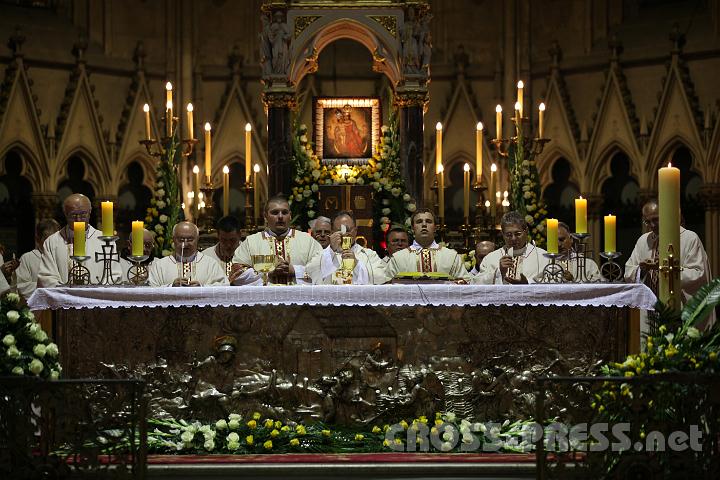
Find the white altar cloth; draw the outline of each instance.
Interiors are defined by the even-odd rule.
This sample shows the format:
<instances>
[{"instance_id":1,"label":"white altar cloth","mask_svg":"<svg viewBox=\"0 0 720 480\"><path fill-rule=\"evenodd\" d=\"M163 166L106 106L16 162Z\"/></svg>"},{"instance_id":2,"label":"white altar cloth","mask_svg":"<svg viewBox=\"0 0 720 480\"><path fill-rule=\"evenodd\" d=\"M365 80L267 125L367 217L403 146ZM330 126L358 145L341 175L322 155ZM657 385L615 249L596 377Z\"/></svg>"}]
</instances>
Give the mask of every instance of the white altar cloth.
<instances>
[{"instance_id":1,"label":"white altar cloth","mask_svg":"<svg viewBox=\"0 0 720 480\"><path fill-rule=\"evenodd\" d=\"M628 307L651 310L657 299L644 284L571 284L487 285L395 284L389 285L341 286L327 285L277 286L161 287L61 287L37 289L28 302L32 310L60 309L157 307L185 306L216 307L265 305L370 306L553 306Z\"/></svg>"}]
</instances>

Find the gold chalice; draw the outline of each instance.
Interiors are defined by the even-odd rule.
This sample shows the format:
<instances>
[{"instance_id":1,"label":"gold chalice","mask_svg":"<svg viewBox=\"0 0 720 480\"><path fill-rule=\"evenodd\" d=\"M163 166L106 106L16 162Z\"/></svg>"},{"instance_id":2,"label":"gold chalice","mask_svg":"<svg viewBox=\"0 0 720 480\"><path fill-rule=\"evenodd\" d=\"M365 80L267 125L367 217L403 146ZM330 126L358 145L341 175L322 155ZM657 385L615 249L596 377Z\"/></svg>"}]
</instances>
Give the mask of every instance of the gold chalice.
<instances>
[{"instance_id":1,"label":"gold chalice","mask_svg":"<svg viewBox=\"0 0 720 480\"><path fill-rule=\"evenodd\" d=\"M263 281L263 286L267 286L268 282L268 277L269 273L275 269L276 263L276 255L252 255L251 257L253 265L255 271L261 274Z\"/></svg>"}]
</instances>

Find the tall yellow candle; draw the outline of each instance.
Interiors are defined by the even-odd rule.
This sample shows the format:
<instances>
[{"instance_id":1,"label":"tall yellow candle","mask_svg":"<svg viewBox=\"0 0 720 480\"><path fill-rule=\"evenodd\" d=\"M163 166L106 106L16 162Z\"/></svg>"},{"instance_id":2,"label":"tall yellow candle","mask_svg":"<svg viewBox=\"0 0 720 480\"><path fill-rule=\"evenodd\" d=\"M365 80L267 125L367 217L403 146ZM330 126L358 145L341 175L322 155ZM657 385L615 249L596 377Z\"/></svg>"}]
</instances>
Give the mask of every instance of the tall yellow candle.
<instances>
[{"instance_id":1,"label":"tall yellow candle","mask_svg":"<svg viewBox=\"0 0 720 480\"><path fill-rule=\"evenodd\" d=\"M229 187L229 168L227 165L223 167L223 215L225 216L229 215L229 194L230 196Z\"/></svg>"},{"instance_id":2,"label":"tall yellow candle","mask_svg":"<svg viewBox=\"0 0 720 480\"><path fill-rule=\"evenodd\" d=\"M253 204L254 210L254 217L259 223L260 219L260 192L258 183L257 178L260 168L259 164L255 164L253 168L254 176L253 174L254 200Z\"/></svg>"},{"instance_id":3,"label":"tall yellow candle","mask_svg":"<svg viewBox=\"0 0 720 480\"><path fill-rule=\"evenodd\" d=\"M150 113L150 111L149 104L145 103L143 107L144 114L145 120L145 127L146 139L149 140L151 139Z\"/></svg>"},{"instance_id":4,"label":"tall yellow candle","mask_svg":"<svg viewBox=\"0 0 720 480\"><path fill-rule=\"evenodd\" d=\"M252 168L252 153L251 132L252 128L250 123L246 123L245 128L245 180L246 184L250 184L250 179Z\"/></svg>"},{"instance_id":5,"label":"tall yellow candle","mask_svg":"<svg viewBox=\"0 0 720 480\"><path fill-rule=\"evenodd\" d=\"M583 234L587 233L587 200L581 197L575 200L575 233Z\"/></svg>"},{"instance_id":6,"label":"tall yellow candle","mask_svg":"<svg viewBox=\"0 0 720 480\"><path fill-rule=\"evenodd\" d=\"M659 230L659 249L658 251L660 264L662 267L669 254L669 248L672 244L675 259L680 261L680 170L668 163L668 167L659 168L658 177ZM659 300L675 310L679 310L681 306L681 286L679 269L674 269L671 274L659 273ZM672 295L670 291L671 275L673 288Z\"/></svg>"},{"instance_id":7,"label":"tall yellow candle","mask_svg":"<svg viewBox=\"0 0 720 480\"><path fill-rule=\"evenodd\" d=\"M168 81L166 84L166 131L167 137L171 137L173 132L173 101L172 84Z\"/></svg>"},{"instance_id":8,"label":"tall yellow candle","mask_svg":"<svg viewBox=\"0 0 720 480\"><path fill-rule=\"evenodd\" d=\"M73 222L73 256L86 256L86 226L85 222Z\"/></svg>"},{"instance_id":9,"label":"tall yellow candle","mask_svg":"<svg viewBox=\"0 0 720 480\"><path fill-rule=\"evenodd\" d=\"M547 218L547 253L558 253L558 219Z\"/></svg>"},{"instance_id":10,"label":"tall yellow candle","mask_svg":"<svg viewBox=\"0 0 720 480\"><path fill-rule=\"evenodd\" d=\"M517 82L517 99L516 101L519 105L519 109L520 117L522 117L523 113L523 94L524 84L522 80L521 80Z\"/></svg>"},{"instance_id":11,"label":"tall yellow candle","mask_svg":"<svg viewBox=\"0 0 720 480\"><path fill-rule=\"evenodd\" d=\"M493 219L493 224L496 216L496 208L497 208L496 204L495 195L496 188L497 174L496 176L497 167L494 162L491 166L490 189L489 187L489 193L488 191L491 210L491 215Z\"/></svg>"},{"instance_id":12,"label":"tall yellow candle","mask_svg":"<svg viewBox=\"0 0 720 480\"><path fill-rule=\"evenodd\" d=\"M502 137L502 109L501 105L498 104L495 109L496 113L496 139L501 141Z\"/></svg>"},{"instance_id":13,"label":"tall yellow candle","mask_svg":"<svg viewBox=\"0 0 720 480\"><path fill-rule=\"evenodd\" d=\"M463 193L464 191L463 204L463 216L465 224L469 224L469 215L470 193L470 166L468 163L464 163L464 186Z\"/></svg>"},{"instance_id":14,"label":"tall yellow candle","mask_svg":"<svg viewBox=\"0 0 720 480\"><path fill-rule=\"evenodd\" d=\"M144 221L133 221L132 224L131 239L132 247L131 256L142 256L144 252Z\"/></svg>"},{"instance_id":15,"label":"tall yellow candle","mask_svg":"<svg viewBox=\"0 0 720 480\"><path fill-rule=\"evenodd\" d=\"M609 253L616 252L616 216L612 215L605 215L604 218L604 251Z\"/></svg>"},{"instance_id":16,"label":"tall yellow candle","mask_svg":"<svg viewBox=\"0 0 720 480\"><path fill-rule=\"evenodd\" d=\"M437 122L436 127L436 174L440 172L440 169L442 165L442 124L439 122Z\"/></svg>"},{"instance_id":17,"label":"tall yellow candle","mask_svg":"<svg viewBox=\"0 0 720 480\"><path fill-rule=\"evenodd\" d=\"M483 140L483 126L482 122L478 122L476 126L476 184L480 185L482 177L483 151L482 152Z\"/></svg>"},{"instance_id":18,"label":"tall yellow candle","mask_svg":"<svg viewBox=\"0 0 720 480\"><path fill-rule=\"evenodd\" d=\"M438 172L438 213L440 218L444 218L445 209L444 186L444 168L442 164L440 164Z\"/></svg>"},{"instance_id":19,"label":"tall yellow candle","mask_svg":"<svg viewBox=\"0 0 720 480\"><path fill-rule=\"evenodd\" d=\"M193 112L194 108L192 103L187 103L187 139L194 139L194 133Z\"/></svg>"},{"instance_id":20,"label":"tall yellow candle","mask_svg":"<svg viewBox=\"0 0 720 480\"><path fill-rule=\"evenodd\" d=\"M173 105L170 101L166 103L166 136L171 137L173 133Z\"/></svg>"},{"instance_id":21,"label":"tall yellow candle","mask_svg":"<svg viewBox=\"0 0 720 480\"><path fill-rule=\"evenodd\" d=\"M114 235L113 214L113 202L109 201L102 201L101 206L102 236L110 237Z\"/></svg>"},{"instance_id":22,"label":"tall yellow candle","mask_svg":"<svg viewBox=\"0 0 720 480\"><path fill-rule=\"evenodd\" d=\"M538 138L544 138L544 115L546 107L544 103L540 103L539 107L539 113L538 120L539 118L538 131Z\"/></svg>"},{"instance_id":23,"label":"tall yellow candle","mask_svg":"<svg viewBox=\"0 0 720 480\"><path fill-rule=\"evenodd\" d=\"M205 133L205 172L206 184L210 184L211 180L211 126L209 122L206 122L204 127Z\"/></svg>"}]
</instances>

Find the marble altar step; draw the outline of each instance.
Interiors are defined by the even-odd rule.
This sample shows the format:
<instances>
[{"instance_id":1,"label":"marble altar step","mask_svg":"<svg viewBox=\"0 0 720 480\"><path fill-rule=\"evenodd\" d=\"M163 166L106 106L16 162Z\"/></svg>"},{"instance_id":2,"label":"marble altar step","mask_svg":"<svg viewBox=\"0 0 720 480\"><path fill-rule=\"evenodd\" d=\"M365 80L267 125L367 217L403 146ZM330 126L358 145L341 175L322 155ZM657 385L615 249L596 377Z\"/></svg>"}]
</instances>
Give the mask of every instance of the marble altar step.
<instances>
[{"instance_id":1,"label":"marble altar step","mask_svg":"<svg viewBox=\"0 0 720 480\"><path fill-rule=\"evenodd\" d=\"M298 480L346 480L350 478L361 478L365 480L391 480L412 478L416 480L442 479L449 480L475 478L484 479L527 480L536 478L534 455L496 454L458 454L452 455L426 454L302 454L298 455L273 455L159 456L151 455L148 459L147 479L172 478L177 480L194 479L221 479L242 478L248 480L262 479L279 480L289 479Z\"/></svg>"}]
</instances>

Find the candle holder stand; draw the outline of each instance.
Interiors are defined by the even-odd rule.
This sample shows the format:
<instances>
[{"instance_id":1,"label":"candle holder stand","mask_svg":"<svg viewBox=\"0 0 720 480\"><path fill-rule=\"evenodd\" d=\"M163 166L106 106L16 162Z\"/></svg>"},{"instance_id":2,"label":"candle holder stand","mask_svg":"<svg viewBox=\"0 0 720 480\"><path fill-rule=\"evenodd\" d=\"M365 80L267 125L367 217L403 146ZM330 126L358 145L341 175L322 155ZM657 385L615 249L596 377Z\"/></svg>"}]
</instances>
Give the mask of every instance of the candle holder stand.
<instances>
[{"instance_id":1,"label":"candle holder stand","mask_svg":"<svg viewBox=\"0 0 720 480\"><path fill-rule=\"evenodd\" d=\"M249 181L244 184L245 200L245 228L250 231L253 231L256 227L256 220L254 216L254 185Z\"/></svg>"},{"instance_id":2,"label":"candle holder stand","mask_svg":"<svg viewBox=\"0 0 720 480\"><path fill-rule=\"evenodd\" d=\"M63 286L84 286L90 284L90 273L88 268L83 265L83 263L90 259L90 256L81 256L71 255L70 258L73 262L68 274L68 280Z\"/></svg>"},{"instance_id":3,"label":"candle holder stand","mask_svg":"<svg viewBox=\"0 0 720 480\"><path fill-rule=\"evenodd\" d=\"M112 263L115 262L119 264L119 253L116 247L116 242L119 237L117 236L100 236L99 238L104 244L101 246L102 252L95 252L95 262L103 262L103 272L101 277L97 279L98 281L98 285L116 285L121 283L122 278L114 279L112 271Z\"/></svg>"},{"instance_id":4,"label":"candle holder stand","mask_svg":"<svg viewBox=\"0 0 720 480\"><path fill-rule=\"evenodd\" d=\"M140 142L146 149L149 155L156 157L161 157L165 155L168 148L176 131L179 118L174 116L170 119L172 124L167 136L161 138L160 140L151 138L142 140ZM199 140L194 138L181 139L182 146L181 153L183 157L189 157L194 151L195 145L199 143ZM165 118L165 124L167 127L167 112L164 118Z\"/></svg>"},{"instance_id":5,"label":"candle holder stand","mask_svg":"<svg viewBox=\"0 0 720 480\"><path fill-rule=\"evenodd\" d=\"M622 255L620 252L600 252L600 256L607 260L607 261L603 263L600 269L601 276L606 283L621 283L624 277L624 273L622 267L614 261Z\"/></svg>"},{"instance_id":6,"label":"candle holder stand","mask_svg":"<svg viewBox=\"0 0 720 480\"><path fill-rule=\"evenodd\" d=\"M588 233L572 233L571 235L576 241L577 248L576 255L576 272L574 280L577 283L596 283L589 280L587 276L586 264L587 256L592 254L592 251L588 249L588 245L587 240L592 236Z\"/></svg>"},{"instance_id":7,"label":"candle holder stand","mask_svg":"<svg viewBox=\"0 0 720 480\"><path fill-rule=\"evenodd\" d=\"M128 269L128 281L135 286L147 285L149 275L147 267L141 263L145 261L150 257L147 255L136 256L132 255L126 258L134 264Z\"/></svg>"},{"instance_id":8,"label":"candle holder stand","mask_svg":"<svg viewBox=\"0 0 720 480\"><path fill-rule=\"evenodd\" d=\"M666 302L668 307L675 309L681 307L675 304L675 272L681 272L683 269L680 265L679 259L675 256L673 244L668 244L667 257L662 260L662 264L658 268L659 273L665 277L668 283L668 298Z\"/></svg>"},{"instance_id":9,"label":"candle holder stand","mask_svg":"<svg viewBox=\"0 0 720 480\"><path fill-rule=\"evenodd\" d=\"M537 283L550 284L558 284L566 282L565 275L565 270L557 261L561 254L556 253L546 253L542 254L551 261L544 267L540 281Z\"/></svg>"},{"instance_id":10,"label":"candle holder stand","mask_svg":"<svg viewBox=\"0 0 720 480\"><path fill-rule=\"evenodd\" d=\"M203 194L203 199L205 206L199 212L197 225L202 234L211 234L215 232L214 223L214 215L213 194L215 190L211 181L206 181L205 185L199 189Z\"/></svg>"},{"instance_id":11,"label":"candle holder stand","mask_svg":"<svg viewBox=\"0 0 720 480\"><path fill-rule=\"evenodd\" d=\"M469 251L474 250L474 246L471 241L473 238L473 229L470 223L468 218L466 218L464 223L460 227L460 231L463 237L463 246L465 251Z\"/></svg>"}]
</instances>

